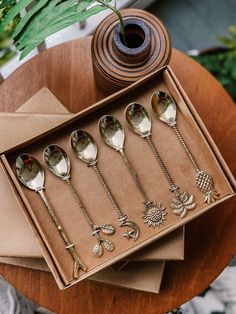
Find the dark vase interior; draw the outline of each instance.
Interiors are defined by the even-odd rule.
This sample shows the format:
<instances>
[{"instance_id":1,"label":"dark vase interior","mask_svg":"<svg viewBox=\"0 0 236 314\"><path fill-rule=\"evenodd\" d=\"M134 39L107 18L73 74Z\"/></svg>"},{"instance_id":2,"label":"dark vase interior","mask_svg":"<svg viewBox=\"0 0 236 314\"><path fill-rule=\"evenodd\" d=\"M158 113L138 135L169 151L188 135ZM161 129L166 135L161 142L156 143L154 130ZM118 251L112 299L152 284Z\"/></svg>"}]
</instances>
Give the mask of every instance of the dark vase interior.
<instances>
[{"instance_id":1,"label":"dark vase interior","mask_svg":"<svg viewBox=\"0 0 236 314\"><path fill-rule=\"evenodd\" d=\"M143 43L145 39L145 33L143 29L143 28L136 24L129 24L125 26L125 35L126 43L124 43L124 40L120 32L120 38L121 42L129 48L136 48L140 47Z\"/></svg>"},{"instance_id":2,"label":"dark vase interior","mask_svg":"<svg viewBox=\"0 0 236 314\"><path fill-rule=\"evenodd\" d=\"M123 61L127 61L131 64L139 62L144 62L149 54L151 46L151 32L149 26L142 19L138 18L131 18L124 21L125 32L125 36L126 44L120 31L120 23L115 27L114 32L113 43L114 51L119 59Z\"/></svg>"}]
</instances>

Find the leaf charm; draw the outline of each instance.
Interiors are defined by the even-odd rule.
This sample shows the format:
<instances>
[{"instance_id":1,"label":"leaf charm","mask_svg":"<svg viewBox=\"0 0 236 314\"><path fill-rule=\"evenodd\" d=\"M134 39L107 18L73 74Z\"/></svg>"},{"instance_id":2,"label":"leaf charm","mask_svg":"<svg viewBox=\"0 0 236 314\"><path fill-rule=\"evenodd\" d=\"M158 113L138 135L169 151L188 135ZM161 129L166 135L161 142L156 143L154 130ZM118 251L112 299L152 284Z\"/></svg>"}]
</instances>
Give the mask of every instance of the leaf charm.
<instances>
[{"instance_id":1,"label":"leaf charm","mask_svg":"<svg viewBox=\"0 0 236 314\"><path fill-rule=\"evenodd\" d=\"M100 243L100 242L96 244L93 249L93 253L95 257L101 257L103 254L103 249L101 244Z\"/></svg>"},{"instance_id":2,"label":"leaf charm","mask_svg":"<svg viewBox=\"0 0 236 314\"><path fill-rule=\"evenodd\" d=\"M105 234L110 235L114 234L115 230L114 226L113 226L109 224L103 224L101 227L101 231Z\"/></svg>"},{"instance_id":3,"label":"leaf charm","mask_svg":"<svg viewBox=\"0 0 236 314\"><path fill-rule=\"evenodd\" d=\"M114 246L113 242L107 239L104 239L102 242L102 243L104 247L107 251L112 252L114 250Z\"/></svg>"}]
</instances>

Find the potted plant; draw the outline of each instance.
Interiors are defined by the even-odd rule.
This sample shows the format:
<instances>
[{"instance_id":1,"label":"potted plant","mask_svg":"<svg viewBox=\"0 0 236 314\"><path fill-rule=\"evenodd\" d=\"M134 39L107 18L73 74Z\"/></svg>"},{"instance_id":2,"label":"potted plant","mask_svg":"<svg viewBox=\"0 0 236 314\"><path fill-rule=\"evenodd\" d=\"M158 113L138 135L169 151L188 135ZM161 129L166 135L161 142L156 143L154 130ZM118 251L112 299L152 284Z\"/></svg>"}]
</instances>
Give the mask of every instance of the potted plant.
<instances>
[{"instance_id":1,"label":"potted plant","mask_svg":"<svg viewBox=\"0 0 236 314\"><path fill-rule=\"evenodd\" d=\"M229 26L229 36L217 36L218 40L225 46L211 48L201 51L199 55L192 57L197 61L216 77L236 102L236 87L235 89L236 83L236 26Z\"/></svg>"},{"instance_id":2,"label":"potted plant","mask_svg":"<svg viewBox=\"0 0 236 314\"><path fill-rule=\"evenodd\" d=\"M124 87L137 80L141 77L166 64L170 57L171 48L169 36L164 26L159 19L146 11L135 9L127 9L120 11L110 4L111 0L44 0L20 0L14 4L0 24L0 33L6 29L13 19L19 16L23 9L28 9L26 14L20 20L12 34L12 38L17 49L21 51L20 60L28 54L49 36L73 24L84 20L93 15L97 14L104 10L109 9L114 12L103 20L95 32L92 43L92 56L94 68L94 72L98 83L106 90L110 92ZM10 0L0 0L2 6L7 5L13 2Z\"/></svg>"}]
</instances>

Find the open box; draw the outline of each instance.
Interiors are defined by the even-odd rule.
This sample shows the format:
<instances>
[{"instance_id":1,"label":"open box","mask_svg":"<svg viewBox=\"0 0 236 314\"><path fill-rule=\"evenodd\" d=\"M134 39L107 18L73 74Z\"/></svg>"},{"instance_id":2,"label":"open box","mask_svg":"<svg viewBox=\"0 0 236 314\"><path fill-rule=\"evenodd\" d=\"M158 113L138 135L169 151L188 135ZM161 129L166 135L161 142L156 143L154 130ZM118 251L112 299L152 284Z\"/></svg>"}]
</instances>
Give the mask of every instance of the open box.
<instances>
[{"instance_id":1,"label":"open box","mask_svg":"<svg viewBox=\"0 0 236 314\"><path fill-rule=\"evenodd\" d=\"M165 260L183 260L184 256L184 227L181 227L134 254L127 257L127 262L121 261L112 266L113 270L111 268L102 270L89 278L90 280L99 282L108 283L116 286L155 293L159 292L161 282L164 268ZM0 226L0 262L13 265L44 271L50 271L42 256L41 251L35 240L28 224L24 217L23 213L16 200L17 196L12 188L8 183L9 176L0 166L0 190L2 206L0 208L1 215ZM48 88L45 87L40 90L25 103L17 109L17 113L0 113L0 134L4 135L14 141L14 145L26 141L28 137L40 133L49 126L56 125L69 118L68 110L63 105ZM11 134L15 135L15 129L19 126L21 130L17 138L11 138ZM114 268L119 270L122 266L122 271L114 271ZM135 261L143 261L138 263ZM33 129L30 127L34 125Z\"/></svg>"},{"instance_id":2,"label":"open box","mask_svg":"<svg viewBox=\"0 0 236 314\"><path fill-rule=\"evenodd\" d=\"M35 228L35 232L41 244L44 256L60 287L64 287L86 278L91 275L123 258L172 231L198 216L217 204L234 195L234 181L232 176L200 119L175 77L170 68L167 66L142 80L81 112L68 121L53 129L17 147L12 147L1 156L4 165L21 197L18 202L23 201L28 211L25 213L29 221ZM72 263L70 256L65 254L64 245L41 202L32 191L27 190L19 184L14 173L15 156L22 152L27 152L36 156L42 163L42 152L45 146L49 143L55 142L63 147L70 156L73 168L72 179L75 185L79 183L78 188L81 195L86 195L87 207L92 209L94 199L96 199L96 221L103 215L103 219L117 225L116 217L113 211L104 212L104 208L110 208L111 206L95 176L82 162L78 161L69 149L68 140L71 131L77 128L83 128L90 132L98 144L100 168L109 185L116 193L116 197L121 207L124 207L130 218L138 224L141 230L141 235L135 243L121 237L121 231L119 227L113 238L116 248L113 252L105 254L99 259L95 259L91 254L91 248L94 244L92 237L87 237L90 231L84 222L82 232L78 234L78 222L82 223L83 219L75 206L70 208L70 216L61 209L71 199L62 182L47 172L46 185L47 193L65 227L70 236L76 244L80 243L79 251L88 267L88 271L84 274L82 271L78 280L73 280L71 275ZM114 114L125 126L123 113L125 107L129 102L138 101L144 104L149 111L150 96L157 89L168 90L178 105L178 125L187 142L191 144L191 149L202 169L213 176L216 188L222 197L215 204L207 205L203 204L202 194L196 189L194 182L195 174L181 146L176 140L175 136L168 127L153 119L153 139L165 161L170 172L181 188L194 194L197 205L196 209L192 211L183 219L173 215L168 206L171 197L168 186L162 173L146 143L136 135L126 128L126 153L136 169L144 185L153 199L157 199L166 205L168 213L167 220L162 227L154 229L149 228L142 221L142 200L125 167L119 155L103 144L97 131L97 120L105 113ZM55 192L59 189L64 191L61 198L55 198ZM126 191L119 189L124 183L124 178L127 185ZM79 182L73 173L80 173ZM96 189L89 190L92 181ZM125 193L128 188L130 193ZM114 176L109 176L110 172Z\"/></svg>"},{"instance_id":3,"label":"open box","mask_svg":"<svg viewBox=\"0 0 236 314\"><path fill-rule=\"evenodd\" d=\"M47 87L45 87L40 90L25 103L17 109L16 113L0 113L0 133L4 137L8 136L9 142L4 144L14 143L12 146L26 141L28 138L41 133L49 127L55 126L66 120L71 116L66 108ZM42 254L40 249L32 236L30 229L16 200L18 194L8 185L9 177L2 167L0 167L0 190L2 206L0 208L1 219L0 224L0 255L3 259L4 257L15 258L31 258L32 263L34 258L42 258ZM184 227L183 227L169 234L165 237L139 251L138 254L131 255L125 260L138 261L180 260L184 259ZM15 136L15 128L21 128L17 138ZM17 260L10 259L16 264ZM5 145L3 149L7 149ZM117 264L113 267L117 268Z\"/></svg>"}]
</instances>

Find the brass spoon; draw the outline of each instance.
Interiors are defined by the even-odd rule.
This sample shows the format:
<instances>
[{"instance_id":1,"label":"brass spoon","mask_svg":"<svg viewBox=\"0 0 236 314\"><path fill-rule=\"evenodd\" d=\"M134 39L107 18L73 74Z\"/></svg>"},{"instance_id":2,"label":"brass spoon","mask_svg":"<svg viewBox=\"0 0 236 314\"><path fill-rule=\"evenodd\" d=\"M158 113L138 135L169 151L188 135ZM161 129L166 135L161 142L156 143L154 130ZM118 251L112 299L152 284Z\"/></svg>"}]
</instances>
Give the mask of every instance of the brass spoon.
<instances>
[{"instance_id":1,"label":"brass spoon","mask_svg":"<svg viewBox=\"0 0 236 314\"><path fill-rule=\"evenodd\" d=\"M138 103L131 103L126 107L125 114L126 120L131 129L137 134L146 140L150 146L164 174L169 184L169 190L175 194L175 198L172 199L170 205L172 209L174 214L178 215L182 218L187 215L187 211L194 209L196 205L195 206L194 196L189 194L188 192L180 192L179 187L174 184L174 182L157 150L151 138L151 119L149 115L144 106Z\"/></svg>"},{"instance_id":2,"label":"brass spoon","mask_svg":"<svg viewBox=\"0 0 236 314\"><path fill-rule=\"evenodd\" d=\"M115 117L108 115L106 115L99 119L99 130L102 138L105 143L120 153L138 189L142 195L144 200L144 205L145 209L143 218L145 223L147 223L150 228L150 226L154 227L158 226L164 222L166 214L165 209L162 205L150 200L149 199L140 181L136 172L127 158L124 151L124 147L125 133L123 128L119 121Z\"/></svg>"},{"instance_id":3,"label":"brass spoon","mask_svg":"<svg viewBox=\"0 0 236 314\"><path fill-rule=\"evenodd\" d=\"M204 203L210 204L219 198L220 194L214 190L214 182L212 177L199 168L199 167L189 148L185 142L182 136L177 127L176 118L177 110L175 102L171 96L166 93L162 91L158 91L152 95L151 100L151 104L154 114L155 112L156 117L171 127L175 132L178 138L193 166L196 173L196 185L201 192L204 193Z\"/></svg>"},{"instance_id":4,"label":"brass spoon","mask_svg":"<svg viewBox=\"0 0 236 314\"><path fill-rule=\"evenodd\" d=\"M98 168L97 163L97 146L90 134L82 130L76 130L71 133L70 141L71 147L74 152L78 158L85 162L94 169L110 200L117 214L120 223L119 227L124 227L126 226L130 228L125 230L123 236L129 239L131 238L135 241L139 236L139 229L137 225L133 222L128 219L127 215L123 214L116 201Z\"/></svg>"},{"instance_id":5,"label":"brass spoon","mask_svg":"<svg viewBox=\"0 0 236 314\"><path fill-rule=\"evenodd\" d=\"M92 236L95 236L97 240L97 244L93 247L93 253L95 257L101 257L103 254L103 247L110 252L114 250L114 244L108 239L104 239L100 237L99 233L102 232L105 234L110 235L115 232L115 228L110 224L104 224L100 226L95 225L80 198L71 181L70 168L71 168L70 164L70 160L67 154L62 148L55 144L51 144L46 147L44 151L44 161L48 168L52 173L60 178L67 183L72 192L74 197L78 203L79 206L86 220L91 227L92 231Z\"/></svg>"},{"instance_id":6,"label":"brass spoon","mask_svg":"<svg viewBox=\"0 0 236 314\"><path fill-rule=\"evenodd\" d=\"M42 167L38 160L32 156L28 154L22 154L17 157L16 162L16 171L17 177L21 183L30 189L38 193L41 197L54 223L58 230L66 245L66 248L70 253L74 261L73 270L73 277L78 279L78 272L79 268L86 272L86 267L80 258L75 248L75 244L71 242L65 231L62 226L53 208L49 202L44 191L44 172Z\"/></svg>"}]
</instances>

